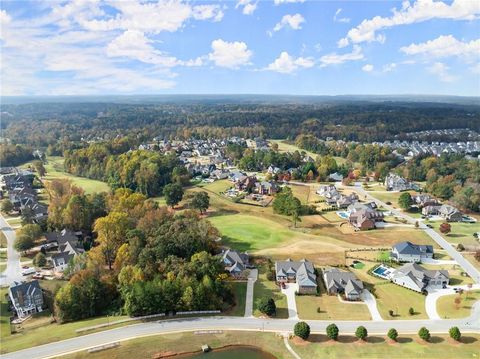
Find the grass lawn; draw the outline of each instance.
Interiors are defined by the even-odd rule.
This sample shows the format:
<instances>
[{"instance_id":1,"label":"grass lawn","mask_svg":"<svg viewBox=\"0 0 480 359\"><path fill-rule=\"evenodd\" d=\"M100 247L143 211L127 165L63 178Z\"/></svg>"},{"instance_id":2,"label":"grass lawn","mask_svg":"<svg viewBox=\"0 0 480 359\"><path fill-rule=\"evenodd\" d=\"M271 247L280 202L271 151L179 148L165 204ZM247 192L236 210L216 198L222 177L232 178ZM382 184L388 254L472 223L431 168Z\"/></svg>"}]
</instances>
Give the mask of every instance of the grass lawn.
<instances>
[{"instance_id":1,"label":"grass lawn","mask_svg":"<svg viewBox=\"0 0 480 359\"><path fill-rule=\"evenodd\" d=\"M388 191L382 192L378 190L379 191L371 191L375 193L370 193L373 197L379 200L388 204L387 202L391 202L391 205L395 208L400 208L398 202L398 200L400 196L403 192L392 192ZM417 193L418 192L412 191L407 191L412 195L413 195Z\"/></svg>"},{"instance_id":2,"label":"grass lawn","mask_svg":"<svg viewBox=\"0 0 480 359\"><path fill-rule=\"evenodd\" d=\"M221 180L215 181L211 183L207 183L201 182L195 186L215 193L219 194L225 191L233 186L232 182L226 179Z\"/></svg>"},{"instance_id":3,"label":"grass lawn","mask_svg":"<svg viewBox=\"0 0 480 359\"><path fill-rule=\"evenodd\" d=\"M277 143L278 145L279 152L296 152L294 151L304 152L308 155L314 159L319 155L312 152L300 148L293 143L288 142L285 140L269 140L270 143ZM333 158L334 158L339 165L346 163L346 159L339 157L334 156Z\"/></svg>"},{"instance_id":4,"label":"grass lawn","mask_svg":"<svg viewBox=\"0 0 480 359\"><path fill-rule=\"evenodd\" d=\"M4 271L5 270L7 265L5 264L0 264L0 273Z\"/></svg>"},{"instance_id":5,"label":"grass lawn","mask_svg":"<svg viewBox=\"0 0 480 359\"><path fill-rule=\"evenodd\" d=\"M340 332L339 342L332 342L324 335L311 335L308 341L290 340L291 345L300 357L305 358L412 358L435 359L466 358L474 358L478 357L478 351L480 335L476 334L465 334L462 338L460 343L452 344L451 340L446 335L433 335L429 343L420 342L416 336L407 336L400 334L398 339L398 343L391 344L384 336L376 335L369 336L365 342L358 342L356 338L352 336L342 336Z\"/></svg>"},{"instance_id":6,"label":"grass lawn","mask_svg":"<svg viewBox=\"0 0 480 359\"><path fill-rule=\"evenodd\" d=\"M451 232L447 235L443 234L438 230L443 221L427 221L428 224L432 225L433 229L439 233L449 242L455 244L461 243L465 245L479 245L479 242L473 237L473 233L480 232L480 222L472 223L464 223L450 222L451 228Z\"/></svg>"},{"instance_id":7,"label":"grass lawn","mask_svg":"<svg viewBox=\"0 0 480 359\"><path fill-rule=\"evenodd\" d=\"M377 277L372 276L367 273L367 271L374 266L369 264L362 269L351 269L352 272L356 274L357 277L363 281L366 286L376 297L378 309L381 315L385 320L396 319L428 319L425 309L425 296L421 294L397 285ZM408 312L410 307L414 308L415 313L412 317ZM389 314L389 310L393 310L395 315L392 318Z\"/></svg>"},{"instance_id":8,"label":"grass lawn","mask_svg":"<svg viewBox=\"0 0 480 359\"><path fill-rule=\"evenodd\" d=\"M259 274L258 279L255 283L254 288L254 303L253 308L255 316L264 316L258 309L258 300L265 297L270 298L274 298L277 310L276 318L288 318L288 312L287 299L285 295L281 293L281 291L274 281L268 281L266 274L267 269L266 265L259 266Z\"/></svg>"},{"instance_id":9,"label":"grass lawn","mask_svg":"<svg viewBox=\"0 0 480 359\"><path fill-rule=\"evenodd\" d=\"M3 342L6 337L10 336L10 316L11 314L9 310L8 303L8 288L1 288L0 291L0 336L2 343L3 347Z\"/></svg>"},{"instance_id":10,"label":"grass lawn","mask_svg":"<svg viewBox=\"0 0 480 359\"><path fill-rule=\"evenodd\" d=\"M45 180L62 179L69 179L77 186L83 188L86 193L101 192L109 192L110 189L107 183L100 181L76 176L65 172L63 166L64 158L59 156L48 156L46 162L45 167L47 174L44 178Z\"/></svg>"},{"instance_id":11,"label":"grass lawn","mask_svg":"<svg viewBox=\"0 0 480 359\"><path fill-rule=\"evenodd\" d=\"M244 316L245 312L245 306L247 287L247 282L240 282L236 281L231 283L233 292L235 296L235 305L225 313L226 315L237 316Z\"/></svg>"},{"instance_id":12,"label":"grass lawn","mask_svg":"<svg viewBox=\"0 0 480 359\"><path fill-rule=\"evenodd\" d=\"M21 219L20 217L16 217L11 219L7 218L7 222L8 222L10 226L14 227L21 226Z\"/></svg>"},{"instance_id":13,"label":"grass lawn","mask_svg":"<svg viewBox=\"0 0 480 359\"><path fill-rule=\"evenodd\" d=\"M300 319L309 320L362 320L371 320L370 312L365 304L357 303L344 303L339 300L337 296L331 296L326 293L322 280L318 279L318 284L320 288L320 296L296 296L297 311ZM320 312L318 312L318 308L320 308Z\"/></svg>"},{"instance_id":14,"label":"grass lawn","mask_svg":"<svg viewBox=\"0 0 480 359\"><path fill-rule=\"evenodd\" d=\"M0 261L5 261L7 258L7 252L5 251L0 251Z\"/></svg>"},{"instance_id":15,"label":"grass lawn","mask_svg":"<svg viewBox=\"0 0 480 359\"><path fill-rule=\"evenodd\" d=\"M437 301L437 311L440 317L447 319L454 318L462 318L470 316L473 304L480 299L480 290L474 290L468 293L466 291L462 294L456 294L444 296L440 297ZM458 306L455 302L455 298L459 297L461 301Z\"/></svg>"},{"instance_id":16,"label":"grass lawn","mask_svg":"<svg viewBox=\"0 0 480 359\"><path fill-rule=\"evenodd\" d=\"M0 233L0 248L6 248L7 246L7 240L3 232L1 230Z\"/></svg>"},{"instance_id":17,"label":"grass lawn","mask_svg":"<svg viewBox=\"0 0 480 359\"><path fill-rule=\"evenodd\" d=\"M193 332L151 336L122 342L119 347L102 352L94 353L89 353L85 351L65 356L65 358L72 359L77 359L86 358L93 359L114 358L119 359L142 358L152 358L161 357L161 353L177 353L196 352L203 357L201 353L201 346L207 343L213 350L230 345L246 345L258 347L280 359L290 359L291 357L284 344L282 338L273 333L234 331L228 331L218 334L196 334ZM207 357L214 354L208 354Z\"/></svg>"},{"instance_id":18,"label":"grass lawn","mask_svg":"<svg viewBox=\"0 0 480 359\"><path fill-rule=\"evenodd\" d=\"M474 256L474 253L462 253L463 256L479 270L480 270L480 261L477 261Z\"/></svg>"}]
</instances>

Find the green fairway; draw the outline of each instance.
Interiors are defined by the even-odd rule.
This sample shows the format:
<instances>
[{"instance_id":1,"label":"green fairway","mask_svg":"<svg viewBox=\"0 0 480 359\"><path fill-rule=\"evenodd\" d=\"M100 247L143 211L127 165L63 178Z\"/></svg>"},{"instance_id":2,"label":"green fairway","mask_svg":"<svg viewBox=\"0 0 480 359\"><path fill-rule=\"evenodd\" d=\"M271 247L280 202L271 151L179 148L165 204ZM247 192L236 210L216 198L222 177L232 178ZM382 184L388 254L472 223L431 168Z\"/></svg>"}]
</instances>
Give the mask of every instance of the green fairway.
<instances>
[{"instance_id":1,"label":"green fairway","mask_svg":"<svg viewBox=\"0 0 480 359\"><path fill-rule=\"evenodd\" d=\"M110 189L107 183L100 181L76 176L65 172L63 166L64 158L59 156L48 156L46 161L45 167L47 174L44 178L45 180L62 179L68 179L72 181L72 183L81 188L87 193L100 192L108 192Z\"/></svg>"},{"instance_id":2,"label":"green fairway","mask_svg":"<svg viewBox=\"0 0 480 359\"><path fill-rule=\"evenodd\" d=\"M213 225L218 228L223 237L224 244L241 251L254 251L266 248L276 247L290 239L295 235L297 237L303 237L302 233L297 233L292 231L278 223L264 218L247 215L236 214L234 215L218 216L209 218Z\"/></svg>"}]
</instances>

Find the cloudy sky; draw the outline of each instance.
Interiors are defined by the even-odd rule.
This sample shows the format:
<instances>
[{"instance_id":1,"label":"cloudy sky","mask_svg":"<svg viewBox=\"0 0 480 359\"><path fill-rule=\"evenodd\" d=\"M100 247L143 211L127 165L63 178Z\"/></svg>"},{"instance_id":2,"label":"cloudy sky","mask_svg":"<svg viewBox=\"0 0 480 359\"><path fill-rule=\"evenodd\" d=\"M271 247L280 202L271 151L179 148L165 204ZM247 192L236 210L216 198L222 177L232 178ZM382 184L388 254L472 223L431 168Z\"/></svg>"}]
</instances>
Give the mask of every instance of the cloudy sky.
<instances>
[{"instance_id":1,"label":"cloudy sky","mask_svg":"<svg viewBox=\"0 0 480 359\"><path fill-rule=\"evenodd\" d=\"M284 0L261 1L253 0L220 1L132 0L14 1L2 0L0 16L1 30L1 95L155 94L196 93L337 94L430 94L480 95L480 0L459 0L447 2L429 0L405 1L330 1Z\"/></svg>"}]
</instances>

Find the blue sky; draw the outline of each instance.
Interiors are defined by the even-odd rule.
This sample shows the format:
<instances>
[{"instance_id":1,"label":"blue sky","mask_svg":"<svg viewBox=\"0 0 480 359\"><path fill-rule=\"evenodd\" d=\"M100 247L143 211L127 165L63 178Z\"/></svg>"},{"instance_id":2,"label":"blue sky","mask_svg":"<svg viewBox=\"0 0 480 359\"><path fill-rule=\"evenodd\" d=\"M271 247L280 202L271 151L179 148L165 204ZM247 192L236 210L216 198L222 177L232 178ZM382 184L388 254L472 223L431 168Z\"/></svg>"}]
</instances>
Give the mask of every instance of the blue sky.
<instances>
[{"instance_id":1,"label":"blue sky","mask_svg":"<svg viewBox=\"0 0 480 359\"><path fill-rule=\"evenodd\" d=\"M0 14L1 32L1 95L37 95L227 93L300 94L313 95L360 94L425 94L480 95L480 2L472 0L446 2L429 0L407 1L334 1L283 0L261 1L250 0L228 1L129 1L102 0L36 1L2 1Z\"/></svg>"}]
</instances>

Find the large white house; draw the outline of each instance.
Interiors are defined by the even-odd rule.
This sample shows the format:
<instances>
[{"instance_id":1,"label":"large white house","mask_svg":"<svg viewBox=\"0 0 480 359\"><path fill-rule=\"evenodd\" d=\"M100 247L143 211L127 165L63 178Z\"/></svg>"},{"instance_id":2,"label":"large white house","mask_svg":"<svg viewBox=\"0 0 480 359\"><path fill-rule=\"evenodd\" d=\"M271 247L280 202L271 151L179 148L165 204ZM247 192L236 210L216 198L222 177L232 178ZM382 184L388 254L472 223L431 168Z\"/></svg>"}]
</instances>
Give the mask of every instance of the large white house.
<instances>
[{"instance_id":1,"label":"large white house","mask_svg":"<svg viewBox=\"0 0 480 359\"><path fill-rule=\"evenodd\" d=\"M396 284L421 293L429 291L433 289L441 289L446 287L449 283L449 273L445 270L428 270L415 263L408 263L393 272L390 279Z\"/></svg>"},{"instance_id":2,"label":"large white house","mask_svg":"<svg viewBox=\"0 0 480 359\"><path fill-rule=\"evenodd\" d=\"M408 241L404 241L396 244L392 248L390 256L392 259L398 262L407 262L418 263L425 259L433 258L434 253L432 245L420 245L414 244Z\"/></svg>"}]
</instances>

